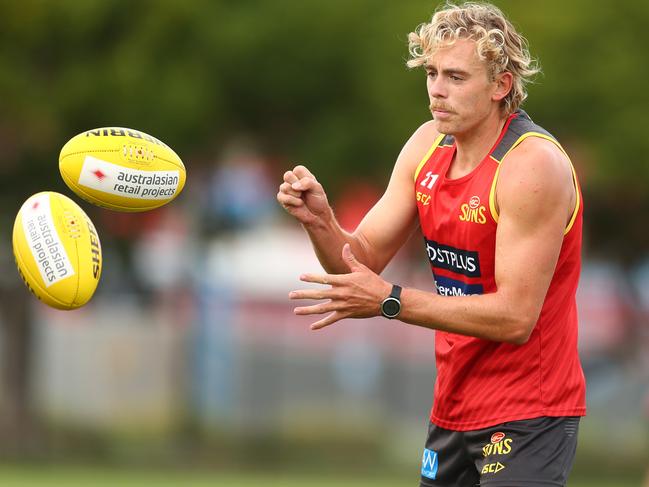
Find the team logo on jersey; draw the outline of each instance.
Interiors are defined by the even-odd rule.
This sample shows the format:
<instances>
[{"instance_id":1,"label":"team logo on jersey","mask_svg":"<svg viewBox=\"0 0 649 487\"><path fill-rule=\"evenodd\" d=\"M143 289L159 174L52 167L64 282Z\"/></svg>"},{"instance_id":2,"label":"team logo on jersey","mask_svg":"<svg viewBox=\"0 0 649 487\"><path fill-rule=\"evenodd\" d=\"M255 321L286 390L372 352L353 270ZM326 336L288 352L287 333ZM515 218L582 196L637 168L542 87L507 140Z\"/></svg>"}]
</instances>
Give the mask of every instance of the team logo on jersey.
<instances>
[{"instance_id":1,"label":"team logo on jersey","mask_svg":"<svg viewBox=\"0 0 649 487\"><path fill-rule=\"evenodd\" d=\"M469 203L463 203L460 207L459 221L468 222L481 224L485 224L487 220L486 215L486 207L482 204L479 196L475 195L470 198Z\"/></svg>"},{"instance_id":2,"label":"team logo on jersey","mask_svg":"<svg viewBox=\"0 0 649 487\"><path fill-rule=\"evenodd\" d=\"M501 432L496 432L491 436L490 443L486 444L482 449L484 458L492 455L508 455L512 450L512 438L506 438L505 433Z\"/></svg>"},{"instance_id":3,"label":"team logo on jersey","mask_svg":"<svg viewBox=\"0 0 649 487\"><path fill-rule=\"evenodd\" d=\"M425 239L426 249L429 260L432 266L452 271L456 273L470 277L480 277L481 273L478 252L454 248L454 247L443 245L431 240Z\"/></svg>"},{"instance_id":4,"label":"team logo on jersey","mask_svg":"<svg viewBox=\"0 0 649 487\"><path fill-rule=\"evenodd\" d=\"M500 442L506 436L505 433L501 432L497 432L492 435L490 440L492 444L494 444Z\"/></svg>"},{"instance_id":5,"label":"team logo on jersey","mask_svg":"<svg viewBox=\"0 0 649 487\"><path fill-rule=\"evenodd\" d=\"M483 447L483 457L486 458L492 455L506 456L510 454L512 450L512 444L513 440L510 438L506 438L506 434L502 432L496 432L491 435L490 442ZM481 474L495 474L505 468L505 465L498 461L494 462L486 463L481 470Z\"/></svg>"}]
</instances>

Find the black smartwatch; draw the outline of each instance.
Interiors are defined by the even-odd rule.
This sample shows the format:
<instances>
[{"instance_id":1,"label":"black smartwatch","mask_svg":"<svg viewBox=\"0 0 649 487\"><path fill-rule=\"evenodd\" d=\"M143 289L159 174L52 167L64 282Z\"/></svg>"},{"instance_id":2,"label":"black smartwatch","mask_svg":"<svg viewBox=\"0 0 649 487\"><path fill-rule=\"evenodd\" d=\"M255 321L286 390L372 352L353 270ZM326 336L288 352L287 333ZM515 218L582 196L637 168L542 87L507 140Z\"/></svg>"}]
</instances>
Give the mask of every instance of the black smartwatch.
<instances>
[{"instance_id":1,"label":"black smartwatch","mask_svg":"<svg viewBox=\"0 0 649 487\"><path fill-rule=\"evenodd\" d=\"M390 295L382 301L381 306L381 314L385 317L389 319L396 318L399 314L401 310L401 304L400 297L402 289L400 286L395 284L392 288Z\"/></svg>"}]
</instances>

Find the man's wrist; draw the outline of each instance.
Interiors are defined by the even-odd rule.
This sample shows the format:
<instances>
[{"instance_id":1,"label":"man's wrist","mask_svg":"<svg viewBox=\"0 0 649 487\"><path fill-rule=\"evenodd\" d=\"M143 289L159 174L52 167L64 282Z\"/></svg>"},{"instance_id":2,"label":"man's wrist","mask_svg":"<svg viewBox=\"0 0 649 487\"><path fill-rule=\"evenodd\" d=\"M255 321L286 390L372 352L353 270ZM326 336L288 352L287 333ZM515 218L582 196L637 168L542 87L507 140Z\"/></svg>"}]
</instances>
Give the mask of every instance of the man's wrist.
<instances>
[{"instance_id":1,"label":"man's wrist","mask_svg":"<svg viewBox=\"0 0 649 487\"><path fill-rule=\"evenodd\" d=\"M310 234L316 235L326 233L330 235L332 231L341 230L335 219L333 212L330 210L322 215L315 215L312 221L302 223L303 228Z\"/></svg>"},{"instance_id":2,"label":"man's wrist","mask_svg":"<svg viewBox=\"0 0 649 487\"><path fill-rule=\"evenodd\" d=\"M389 319L393 319L398 317L401 311L401 294L402 290L401 286L394 284L390 293L390 295L383 300L380 308L382 316L383 316Z\"/></svg>"}]
</instances>

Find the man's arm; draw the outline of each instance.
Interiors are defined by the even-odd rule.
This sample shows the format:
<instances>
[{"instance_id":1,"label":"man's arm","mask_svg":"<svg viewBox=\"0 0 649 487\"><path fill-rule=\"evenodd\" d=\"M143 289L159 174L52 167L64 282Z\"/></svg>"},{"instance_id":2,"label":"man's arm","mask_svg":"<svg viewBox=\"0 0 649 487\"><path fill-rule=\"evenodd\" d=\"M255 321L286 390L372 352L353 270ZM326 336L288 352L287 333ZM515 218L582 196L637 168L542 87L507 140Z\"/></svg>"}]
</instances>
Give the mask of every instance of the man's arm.
<instances>
[{"instance_id":1,"label":"man's arm","mask_svg":"<svg viewBox=\"0 0 649 487\"><path fill-rule=\"evenodd\" d=\"M576 195L569 161L561 151L549 142L536 138L529 138L513 151L502 164L497 190L497 198L500 214L496 239L495 273L497 292L483 295L445 297L415 289L405 288L401 295L402 308L398 319L407 323L491 340L521 344L527 340L539 316L558 258L566 225L574 208ZM295 291L289 295L294 299L330 299L328 303L296 308L296 314L311 314L332 313L311 326L316 330L343 318L375 316L380 314L379 304L391 286L357 261L350 250L345 248L346 262L351 273L341 276L324 276L304 275L303 280L331 284L331 290Z\"/></svg>"},{"instance_id":2,"label":"man's arm","mask_svg":"<svg viewBox=\"0 0 649 487\"><path fill-rule=\"evenodd\" d=\"M382 197L366 215L355 231L351 233L346 232L340 227L328 202L324 190L313 174L302 165L284 173L284 179L277 196L279 203L303 225L313 245L315 253L326 271L333 274L345 273L350 271L340 255L343 247L347 242L358 259L375 272L380 273L397 251L405 242L416 226L416 204L412 194L414 172L421 159L429 149L437 135L430 123L426 123L415 132L404 146L397 160L386 190Z\"/></svg>"}]
</instances>

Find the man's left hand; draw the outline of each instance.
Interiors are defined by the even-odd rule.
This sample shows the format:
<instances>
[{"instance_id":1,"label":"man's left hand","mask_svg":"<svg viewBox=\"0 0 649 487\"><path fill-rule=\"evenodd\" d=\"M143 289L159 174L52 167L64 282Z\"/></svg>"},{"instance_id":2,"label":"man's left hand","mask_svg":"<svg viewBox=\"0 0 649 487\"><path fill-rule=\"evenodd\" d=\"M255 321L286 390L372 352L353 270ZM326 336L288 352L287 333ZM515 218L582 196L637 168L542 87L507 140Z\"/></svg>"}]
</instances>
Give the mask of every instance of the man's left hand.
<instances>
[{"instance_id":1,"label":"man's left hand","mask_svg":"<svg viewBox=\"0 0 649 487\"><path fill-rule=\"evenodd\" d=\"M305 274L300 276L300 281L329 285L328 289L319 288L290 291L289 299L327 300L322 303L309 306L296 307L293 312L298 315L329 314L324 318L312 324L310 328L316 330L323 328L345 318L366 318L381 315L380 307L382 302L390 293L393 286L357 260L353 254L349 244L344 244L342 251L343 260L349 268L350 272L346 274Z\"/></svg>"}]
</instances>

